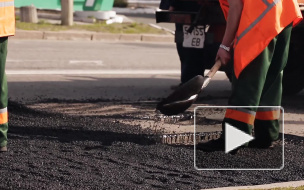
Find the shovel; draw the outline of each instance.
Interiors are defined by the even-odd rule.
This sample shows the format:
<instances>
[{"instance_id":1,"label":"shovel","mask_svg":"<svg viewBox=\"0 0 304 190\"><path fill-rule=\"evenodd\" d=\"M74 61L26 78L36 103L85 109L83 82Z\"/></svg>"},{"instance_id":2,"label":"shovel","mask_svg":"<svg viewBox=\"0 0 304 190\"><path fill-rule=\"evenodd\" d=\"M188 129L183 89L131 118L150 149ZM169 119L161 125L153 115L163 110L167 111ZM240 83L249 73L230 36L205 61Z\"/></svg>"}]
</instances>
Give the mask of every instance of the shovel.
<instances>
[{"instance_id":1,"label":"shovel","mask_svg":"<svg viewBox=\"0 0 304 190\"><path fill-rule=\"evenodd\" d=\"M197 98L199 93L207 86L211 79L219 69L221 66L221 61L218 59L214 65L210 70L205 77L198 75L190 80L179 87L171 94L160 102L157 105L156 109L160 111L162 113L166 115L175 115L183 112L187 109L195 102Z\"/></svg>"}]
</instances>

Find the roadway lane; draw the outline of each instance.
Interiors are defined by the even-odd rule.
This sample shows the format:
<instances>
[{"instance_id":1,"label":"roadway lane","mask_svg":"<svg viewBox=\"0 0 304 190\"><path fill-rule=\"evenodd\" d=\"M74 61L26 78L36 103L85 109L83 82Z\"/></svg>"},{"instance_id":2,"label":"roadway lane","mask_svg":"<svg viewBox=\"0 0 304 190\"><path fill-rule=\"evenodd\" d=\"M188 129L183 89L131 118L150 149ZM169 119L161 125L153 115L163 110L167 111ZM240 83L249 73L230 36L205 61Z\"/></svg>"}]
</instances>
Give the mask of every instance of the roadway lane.
<instances>
[{"instance_id":1,"label":"roadway lane","mask_svg":"<svg viewBox=\"0 0 304 190\"><path fill-rule=\"evenodd\" d=\"M134 70L179 70L179 62L175 46L175 44L171 43L155 44L157 43L116 43L94 42L68 41L41 41L43 40L30 41L10 40L9 45L9 51L7 65L7 70L59 70L57 69L80 70Z\"/></svg>"},{"instance_id":2,"label":"roadway lane","mask_svg":"<svg viewBox=\"0 0 304 190\"><path fill-rule=\"evenodd\" d=\"M171 92L169 86L179 84L180 67L178 56L175 48L175 44L171 43L111 43L91 42L69 41L41 41L11 40L9 43L9 51L7 65L7 70L10 92L10 98L17 101L32 102L55 98L60 99L99 99L128 101L149 100L156 100L166 96ZM220 96L228 97L230 85L223 73L219 73L217 80L212 82L217 84L213 91Z\"/></svg>"}]
</instances>

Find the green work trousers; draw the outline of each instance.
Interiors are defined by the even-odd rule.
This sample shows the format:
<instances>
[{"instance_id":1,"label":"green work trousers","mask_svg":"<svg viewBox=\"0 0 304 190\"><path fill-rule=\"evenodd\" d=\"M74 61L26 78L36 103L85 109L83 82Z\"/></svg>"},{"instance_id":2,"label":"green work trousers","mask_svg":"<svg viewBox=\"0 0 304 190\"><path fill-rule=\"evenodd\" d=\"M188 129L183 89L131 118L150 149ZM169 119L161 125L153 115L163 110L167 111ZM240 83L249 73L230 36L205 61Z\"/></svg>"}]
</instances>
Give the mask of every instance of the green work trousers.
<instances>
[{"instance_id":1,"label":"green work trousers","mask_svg":"<svg viewBox=\"0 0 304 190\"><path fill-rule=\"evenodd\" d=\"M229 102L229 106L281 106L282 90L282 84L283 70L286 65L288 57L290 38L292 27L291 23L270 42L268 46L243 70L238 79L233 74L232 81L232 93ZM249 124L238 120L225 117L223 123L223 131L225 126L225 122L251 135L253 126L256 140L267 141L273 141L278 139L280 123L278 119L272 120L262 120L255 118L253 124ZM253 108L246 108L250 112L256 113L259 109L251 107Z\"/></svg>"},{"instance_id":2,"label":"green work trousers","mask_svg":"<svg viewBox=\"0 0 304 190\"><path fill-rule=\"evenodd\" d=\"M7 135L8 129L7 114L8 96L7 81L5 72L5 68L7 53L7 47L8 37L0 37L0 113L1 117L0 122L0 147L3 147L7 145Z\"/></svg>"}]
</instances>

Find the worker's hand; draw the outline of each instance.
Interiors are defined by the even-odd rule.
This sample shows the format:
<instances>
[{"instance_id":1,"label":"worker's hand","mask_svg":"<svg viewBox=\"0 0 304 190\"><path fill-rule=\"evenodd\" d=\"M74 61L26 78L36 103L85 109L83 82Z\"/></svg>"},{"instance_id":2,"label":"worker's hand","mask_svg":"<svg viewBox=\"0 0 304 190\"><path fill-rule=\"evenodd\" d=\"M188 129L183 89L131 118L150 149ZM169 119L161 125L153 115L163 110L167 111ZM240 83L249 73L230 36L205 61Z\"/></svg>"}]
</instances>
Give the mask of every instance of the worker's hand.
<instances>
[{"instance_id":1,"label":"worker's hand","mask_svg":"<svg viewBox=\"0 0 304 190\"><path fill-rule=\"evenodd\" d=\"M222 66L226 66L230 60L231 58L230 52L228 52L225 50L221 48L220 47L217 53L216 60L220 59L222 64Z\"/></svg>"}]
</instances>

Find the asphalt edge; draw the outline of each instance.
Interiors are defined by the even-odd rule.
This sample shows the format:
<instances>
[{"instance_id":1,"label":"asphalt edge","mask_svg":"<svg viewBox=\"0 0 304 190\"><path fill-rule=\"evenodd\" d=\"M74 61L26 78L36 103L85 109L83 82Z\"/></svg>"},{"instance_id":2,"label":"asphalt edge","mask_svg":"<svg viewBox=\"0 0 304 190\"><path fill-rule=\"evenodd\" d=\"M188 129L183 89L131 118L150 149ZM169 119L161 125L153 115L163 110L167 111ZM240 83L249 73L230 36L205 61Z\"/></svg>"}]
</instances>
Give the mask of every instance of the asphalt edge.
<instances>
[{"instance_id":1,"label":"asphalt edge","mask_svg":"<svg viewBox=\"0 0 304 190\"><path fill-rule=\"evenodd\" d=\"M281 188L293 188L297 187L304 186L304 180L300 181L294 181L278 183L268 184L259 185L249 186L244 186L226 187L222 187L218 188L208 189L206 190L239 190L254 189L258 190L259 189L264 189Z\"/></svg>"},{"instance_id":2,"label":"asphalt edge","mask_svg":"<svg viewBox=\"0 0 304 190\"><path fill-rule=\"evenodd\" d=\"M16 30L16 35L10 38L12 39L25 40L70 40L75 41L79 40L84 41L102 41L107 42L111 41L128 42L146 42L169 43L174 43L174 35L148 34L121 34L101 33L93 32L71 31L34 31L20 30Z\"/></svg>"}]
</instances>

